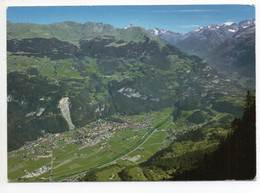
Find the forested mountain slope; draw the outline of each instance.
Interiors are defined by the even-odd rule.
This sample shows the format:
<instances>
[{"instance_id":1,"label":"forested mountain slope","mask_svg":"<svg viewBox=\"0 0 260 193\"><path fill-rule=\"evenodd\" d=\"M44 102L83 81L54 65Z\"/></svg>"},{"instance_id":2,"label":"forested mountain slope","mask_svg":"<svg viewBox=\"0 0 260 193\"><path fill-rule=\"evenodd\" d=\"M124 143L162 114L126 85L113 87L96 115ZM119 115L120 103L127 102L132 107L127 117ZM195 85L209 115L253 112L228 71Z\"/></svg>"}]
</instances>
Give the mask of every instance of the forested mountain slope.
<instances>
[{"instance_id":1,"label":"forested mountain slope","mask_svg":"<svg viewBox=\"0 0 260 193\"><path fill-rule=\"evenodd\" d=\"M95 23L78 24L73 22L68 22L45 25L14 23L8 22L7 60L8 64L8 144L9 150L18 148L28 140L36 139L45 132L57 133L69 129L68 123L62 114L59 104L62 98L68 97L71 120L77 129L99 118L106 118L115 113L128 114L138 114L142 112L156 111L171 106L176 106L180 109L201 109L209 106L218 111L237 114L242 109L232 112L224 106L234 107L236 102L227 98L232 97L240 97L247 88L233 80L218 73L203 60L195 56L188 56L177 48L160 40L141 27L130 27L126 29L117 29L107 24Z\"/></svg>"}]
</instances>

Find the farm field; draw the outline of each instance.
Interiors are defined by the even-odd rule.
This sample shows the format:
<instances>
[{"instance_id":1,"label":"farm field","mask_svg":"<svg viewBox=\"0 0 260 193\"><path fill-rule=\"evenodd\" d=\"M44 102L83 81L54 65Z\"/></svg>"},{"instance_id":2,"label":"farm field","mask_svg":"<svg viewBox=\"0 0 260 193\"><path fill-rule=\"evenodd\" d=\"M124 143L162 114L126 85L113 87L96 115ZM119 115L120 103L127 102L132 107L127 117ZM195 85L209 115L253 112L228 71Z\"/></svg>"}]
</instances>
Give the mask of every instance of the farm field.
<instances>
[{"instance_id":1,"label":"farm field","mask_svg":"<svg viewBox=\"0 0 260 193\"><path fill-rule=\"evenodd\" d=\"M87 173L98 170L103 170L95 173L100 181L112 181L120 180L118 174L126 167L134 167L127 173L137 172L136 165L147 161L158 152L169 147L176 140L181 140L185 139L185 134L202 127L208 127L208 129L204 129L204 133L213 132L211 128L216 126L219 119L224 118L228 114L212 111L211 116L201 124L195 124L187 121L184 117L190 116L197 111L183 111L180 117L175 122L173 116L174 108L167 108L161 111L147 113L143 113L139 115L130 116L114 115L111 120L99 120L91 123L82 128L56 134L51 134L47 133L42 137L29 143L17 150L8 153L8 175L9 181L61 181L74 180ZM222 129L222 135L225 135L229 132ZM141 173L140 178L139 180L143 180ZM114 120L120 120L118 123ZM208 110L211 110L209 106Z\"/></svg>"},{"instance_id":2,"label":"farm field","mask_svg":"<svg viewBox=\"0 0 260 193\"><path fill-rule=\"evenodd\" d=\"M166 147L170 144L169 135L171 134L166 130L171 126L172 118L171 114L174 108L168 108L160 112L153 112L136 116L120 117L123 119L127 119L123 124L104 121L100 120L83 128L58 134L49 134L37 140L27 144L19 150L9 152L8 167L8 178L12 181L61 181L72 176L76 175L112 164L118 163L123 164L135 164L145 161L158 151ZM45 166L47 170L37 171Z\"/></svg>"}]
</instances>

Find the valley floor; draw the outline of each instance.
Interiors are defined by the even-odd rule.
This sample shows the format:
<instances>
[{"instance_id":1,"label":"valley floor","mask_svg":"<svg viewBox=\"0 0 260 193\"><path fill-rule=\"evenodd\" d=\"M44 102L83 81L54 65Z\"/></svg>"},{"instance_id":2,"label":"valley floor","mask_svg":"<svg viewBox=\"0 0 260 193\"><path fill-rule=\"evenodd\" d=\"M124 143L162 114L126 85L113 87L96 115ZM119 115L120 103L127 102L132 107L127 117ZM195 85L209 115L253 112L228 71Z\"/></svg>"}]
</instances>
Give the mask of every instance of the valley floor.
<instances>
[{"instance_id":1,"label":"valley floor","mask_svg":"<svg viewBox=\"0 0 260 193\"><path fill-rule=\"evenodd\" d=\"M34 181L75 181L86 173L96 169L105 168L108 166L115 164L122 166L129 166L139 164L146 161L159 151L168 147L179 137L193 130L215 121L226 115L221 113L217 113L209 120L200 124L194 124L182 123L181 121L173 122L173 118L172 114L175 108L168 108L159 112L154 112L133 116L128 116L116 115L114 116L119 122L108 120L98 120L82 128L68 131L63 133L53 134L45 133L43 137L31 142L29 142L18 150L13 151L8 153L8 178L10 182L25 181L33 182ZM113 166L112 170L120 170L116 171L105 170L101 177L101 181L121 180L117 173L123 168Z\"/></svg>"}]
</instances>

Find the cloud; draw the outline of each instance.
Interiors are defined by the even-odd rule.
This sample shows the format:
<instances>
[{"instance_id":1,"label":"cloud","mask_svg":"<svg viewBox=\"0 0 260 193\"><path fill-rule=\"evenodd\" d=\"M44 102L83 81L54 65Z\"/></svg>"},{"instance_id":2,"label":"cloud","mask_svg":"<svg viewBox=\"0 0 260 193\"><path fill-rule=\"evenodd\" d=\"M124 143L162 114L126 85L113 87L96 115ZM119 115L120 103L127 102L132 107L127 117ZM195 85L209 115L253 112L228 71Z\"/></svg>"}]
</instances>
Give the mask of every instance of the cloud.
<instances>
[{"instance_id":1,"label":"cloud","mask_svg":"<svg viewBox=\"0 0 260 193\"><path fill-rule=\"evenodd\" d=\"M175 10L150 10L134 9L129 9L125 11L134 12L143 12L158 13L188 13L203 12L218 12L218 10L210 9L191 9Z\"/></svg>"},{"instance_id":2,"label":"cloud","mask_svg":"<svg viewBox=\"0 0 260 193\"><path fill-rule=\"evenodd\" d=\"M143 10L133 9L129 9L125 11L132 12L143 12Z\"/></svg>"},{"instance_id":3,"label":"cloud","mask_svg":"<svg viewBox=\"0 0 260 193\"><path fill-rule=\"evenodd\" d=\"M156 11L150 11L153 13L165 13L170 11L162 10L158 10Z\"/></svg>"},{"instance_id":4,"label":"cloud","mask_svg":"<svg viewBox=\"0 0 260 193\"><path fill-rule=\"evenodd\" d=\"M189 9L187 10L176 10L176 12L182 12L186 13L187 11L187 13L192 12L216 12L219 10L207 9Z\"/></svg>"},{"instance_id":5,"label":"cloud","mask_svg":"<svg viewBox=\"0 0 260 193\"><path fill-rule=\"evenodd\" d=\"M178 26L181 28L196 28L200 27L200 25L192 24L188 25L184 25Z\"/></svg>"},{"instance_id":6,"label":"cloud","mask_svg":"<svg viewBox=\"0 0 260 193\"><path fill-rule=\"evenodd\" d=\"M141 10L137 9L129 9L125 11L132 12L140 12L145 13L143 12L148 13L166 13L171 11L163 10L143 10L139 9Z\"/></svg>"}]
</instances>

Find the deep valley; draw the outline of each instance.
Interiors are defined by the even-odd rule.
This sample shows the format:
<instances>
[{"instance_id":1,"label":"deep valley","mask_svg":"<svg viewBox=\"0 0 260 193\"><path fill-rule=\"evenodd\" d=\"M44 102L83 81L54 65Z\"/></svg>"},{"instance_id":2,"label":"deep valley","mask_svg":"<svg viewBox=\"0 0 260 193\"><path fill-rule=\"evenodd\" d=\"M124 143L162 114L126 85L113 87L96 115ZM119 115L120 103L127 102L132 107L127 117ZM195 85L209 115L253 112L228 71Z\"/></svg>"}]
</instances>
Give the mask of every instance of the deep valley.
<instances>
[{"instance_id":1,"label":"deep valley","mask_svg":"<svg viewBox=\"0 0 260 193\"><path fill-rule=\"evenodd\" d=\"M8 131L8 180L12 182L87 181L147 181L192 179L184 175L188 172L202 167L201 161L206 159L219 150L242 123L253 130L246 140L253 141L255 124L252 118L255 112L254 93L255 86L254 77L248 75L254 73L255 60L254 55L246 53L241 57L250 62L249 67L241 63L236 76L221 71L220 64L209 65L205 59L198 56L188 54L176 47L153 35L142 27L131 26L126 28L116 28L108 24L89 22L82 24L70 21L51 24L7 23L7 73ZM219 43L215 57L219 57L225 54ZM255 172L250 170L251 174L238 179L252 179ZM223 45L234 42L235 36L231 39L222 41ZM254 46L242 44L247 48L254 50ZM249 68L246 75L240 72ZM236 179L236 176L231 176L226 179ZM227 64L229 59L223 59ZM180 41L186 40L182 36ZM177 37L173 35L175 42ZM243 62L241 58L236 59Z\"/></svg>"}]
</instances>

